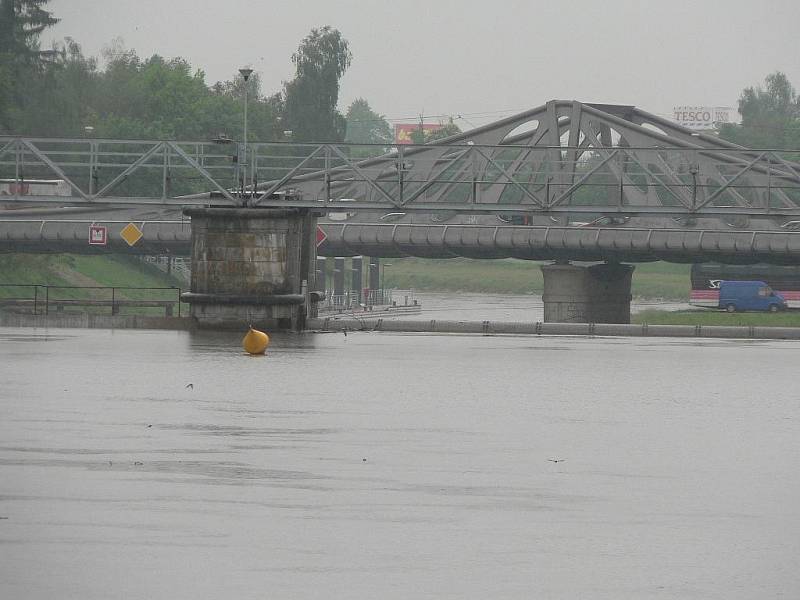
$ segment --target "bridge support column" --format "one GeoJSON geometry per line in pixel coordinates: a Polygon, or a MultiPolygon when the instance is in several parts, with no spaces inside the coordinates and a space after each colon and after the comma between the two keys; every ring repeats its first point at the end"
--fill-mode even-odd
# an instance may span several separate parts
{"type": "Polygon", "coordinates": [[[617,263],[586,266],[558,263],[541,266],[544,278],[544,292],[543,297],[544,322],[630,323],[631,280],[634,267],[617,263]]]}
{"type": "Polygon", "coordinates": [[[360,304],[363,302],[362,295],[363,256],[356,256],[351,258],[351,283],[350,288],[352,297],[356,303],[360,304]]]}
{"type": "Polygon", "coordinates": [[[316,250],[314,237],[317,215],[308,209],[276,209],[195,208],[184,211],[192,220],[191,291],[183,295],[183,299],[191,304],[191,314],[201,327],[241,329],[251,324],[268,330],[281,329],[303,330],[313,301],[319,297],[311,292],[314,288],[316,250]]]}

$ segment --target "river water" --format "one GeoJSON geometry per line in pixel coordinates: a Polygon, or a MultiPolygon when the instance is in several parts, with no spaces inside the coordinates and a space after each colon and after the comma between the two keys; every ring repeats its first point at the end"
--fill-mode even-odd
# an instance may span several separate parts
{"type": "Polygon", "coordinates": [[[794,381],[800,346],[796,342],[441,335],[368,333],[275,336],[265,357],[243,355],[238,334],[132,331],[2,329],[0,343],[0,597],[12,599],[306,599],[486,599],[749,599],[800,598],[800,401],[794,381]]]}

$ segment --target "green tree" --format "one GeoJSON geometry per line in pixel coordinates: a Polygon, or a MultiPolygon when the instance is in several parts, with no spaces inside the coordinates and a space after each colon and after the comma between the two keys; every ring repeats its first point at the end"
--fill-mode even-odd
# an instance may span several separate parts
{"type": "Polygon", "coordinates": [[[785,74],[776,71],[765,78],[765,88],[757,86],[744,89],[738,103],[742,121],[741,125],[725,124],[720,128],[720,136],[730,141],[752,148],[800,148],[800,100],[785,74]]]}
{"type": "MultiPolygon", "coordinates": [[[[283,139],[279,121],[283,111],[282,95],[278,93],[265,97],[262,93],[260,75],[254,72],[246,83],[248,96],[248,141],[268,142],[283,139]]],[[[219,124],[218,133],[240,140],[243,135],[243,100],[245,85],[243,77],[237,75],[234,79],[215,83],[211,88],[212,96],[207,103],[214,116],[211,121],[219,124]]]]}
{"type": "Polygon", "coordinates": [[[452,116],[448,122],[444,124],[441,128],[428,132],[425,137],[425,142],[434,142],[456,134],[461,133],[461,129],[453,121],[452,116]]]}
{"type": "Polygon", "coordinates": [[[15,62],[38,66],[42,65],[47,54],[40,51],[38,45],[39,36],[46,28],[56,24],[59,20],[53,17],[51,13],[43,8],[51,0],[0,0],[0,54],[9,54],[15,62]]]}
{"type": "Polygon", "coordinates": [[[374,143],[381,144],[390,144],[393,140],[393,132],[385,117],[373,111],[367,101],[362,98],[358,98],[350,104],[346,113],[347,128],[345,142],[370,144],[374,143]]]}
{"type": "Polygon", "coordinates": [[[355,147],[350,149],[350,155],[356,158],[365,158],[382,154],[386,152],[389,146],[393,141],[393,133],[389,124],[383,116],[373,111],[366,100],[362,98],[358,98],[350,104],[346,113],[347,128],[345,138],[345,142],[360,144],[381,144],[385,146],[373,146],[355,147]]]}
{"type": "Polygon", "coordinates": [[[49,51],[40,51],[38,42],[41,32],[59,21],[43,8],[50,0],[0,0],[0,132],[10,132],[18,129],[14,120],[15,110],[22,107],[26,84],[41,71],[48,67],[49,60],[54,54],[49,51]]]}
{"type": "Polygon", "coordinates": [[[461,133],[461,129],[456,125],[451,117],[448,122],[437,129],[426,131],[421,127],[413,132],[411,135],[412,142],[415,144],[421,144],[434,142],[456,134],[461,133]]]}
{"type": "Polygon", "coordinates": [[[83,127],[91,122],[92,102],[96,94],[98,74],[96,60],[83,55],[80,45],[69,37],[62,42],[54,45],[54,57],[50,64],[39,73],[26,79],[24,87],[20,90],[22,104],[14,109],[14,121],[16,130],[31,135],[54,136],[78,136],[82,134],[83,127]]]}
{"type": "Polygon", "coordinates": [[[296,75],[292,81],[285,83],[283,129],[292,131],[294,141],[343,141],[346,130],[346,120],[337,109],[340,79],[350,64],[352,56],[346,41],[338,30],[326,26],[320,29],[314,29],[304,38],[292,59],[296,69],[296,75]]]}

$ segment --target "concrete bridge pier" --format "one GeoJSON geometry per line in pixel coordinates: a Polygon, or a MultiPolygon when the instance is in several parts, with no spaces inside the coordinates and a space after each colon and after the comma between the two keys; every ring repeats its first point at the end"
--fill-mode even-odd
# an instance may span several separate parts
{"type": "Polygon", "coordinates": [[[544,289],[543,298],[545,322],[573,323],[630,323],[631,280],[634,267],[626,264],[610,263],[582,266],[565,263],[557,263],[541,266],[544,278],[544,289]]]}
{"type": "Polygon", "coordinates": [[[356,256],[351,258],[351,272],[350,285],[351,295],[359,305],[366,300],[362,298],[363,260],[363,256],[356,256]]]}
{"type": "Polygon", "coordinates": [[[251,324],[267,330],[284,329],[303,330],[307,318],[313,314],[313,301],[320,297],[311,291],[315,289],[316,249],[314,236],[318,214],[308,209],[224,208],[192,208],[184,211],[191,219],[192,230],[191,259],[191,291],[182,295],[183,300],[191,304],[191,315],[201,327],[242,329],[251,324]]]}

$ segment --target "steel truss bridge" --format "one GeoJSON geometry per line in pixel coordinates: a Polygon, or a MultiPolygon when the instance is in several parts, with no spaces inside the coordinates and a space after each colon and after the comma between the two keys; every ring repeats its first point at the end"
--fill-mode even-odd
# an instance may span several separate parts
{"type": "Polygon", "coordinates": [[[530,111],[430,144],[387,148],[380,145],[202,142],[0,137],[0,179],[6,180],[7,194],[0,201],[7,209],[0,216],[0,245],[67,242],[86,226],[79,220],[56,216],[64,209],[46,210],[34,206],[65,206],[65,198],[35,192],[25,184],[38,179],[62,179],[71,189],[70,210],[91,209],[93,220],[135,220],[135,213],[148,212],[143,245],[186,246],[186,223],[169,217],[185,206],[293,207],[319,209],[328,239],[320,250],[324,254],[345,254],[566,258],[594,260],[699,260],[799,262],[800,256],[800,171],[800,151],[747,149],[682,127],[631,106],[590,104],[573,101],[552,101],[530,111]]]}

